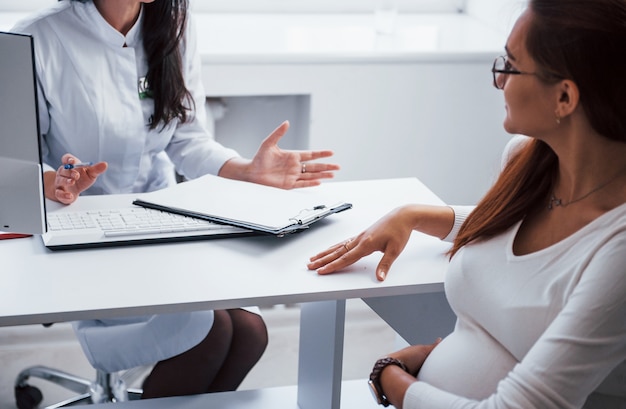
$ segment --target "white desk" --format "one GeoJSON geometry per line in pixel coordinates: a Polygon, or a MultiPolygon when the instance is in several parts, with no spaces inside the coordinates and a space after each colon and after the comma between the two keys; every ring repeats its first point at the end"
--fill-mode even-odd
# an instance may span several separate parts
{"type": "MultiPolygon", "coordinates": [[[[279,239],[271,237],[236,238],[198,242],[58,252],[46,250],[38,237],[0,242],[2,266],[0,273],[0,325],[5,326],[133,315],[286,303],[302,303],[299,371],[297,405],[304,409],[340,408],[341,402],[341,372],[345,310],[345,299],[363,298],[386,318],[393,317],[389,312],[404,301],[427,303],[430,320],[422,321],[422,317],[412,311],[395,311],[402,322],[411,329],[420,328],[428,342],[450,330],[453,320],[443,298],[442,279],[447,263],[443,253],[448,246],[436,239],[415,233],[384,283],[376,282],[374,271],[380,255],[365,258],[342,273],[321,277],[304,266],[309,256],[358,232],[398,205],[410,202],[440,203],[439,199],[416,179],[406,179],[327,183],[315,189],[340,192],[355,206],[351,210],[332,216],[304,233],[279,239]],[[423,294],[423,298],[414,298],[413,294],[423,294]],[[406,321],[415,316],[415,323],[406,321]]],[[[78,207],[98,199],[101,205],[109,200],[128,200],[123,195],[96,198],[82,197],[78,207]]],[[[255,392],[238,393],[242,401],[227,399],[234,408],[254,397],[255,392]]],[[[187,401],[202,407],[208,399],[226,399],[207,395],[187,401]]],[[[277,407],[297,407],[295,402],[285,401],[285,393],[275,393],[281,397],[277,407]]],[[[391,318],[389,322],[412,342],[413,336],[391,318]]],[[[145,407],[143,402],[132,402],[126,407],[145,407]]]]}

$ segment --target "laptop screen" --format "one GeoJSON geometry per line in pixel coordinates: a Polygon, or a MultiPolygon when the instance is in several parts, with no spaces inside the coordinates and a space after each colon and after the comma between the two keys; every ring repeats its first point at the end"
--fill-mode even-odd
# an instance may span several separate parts
{"type": "Polygon", "coordinates": [[[20,34],[0,32],[0,230],[17,233],[42,234],[46,229],[46,219],[39,134],[33,40],[32,36],[20,34]]]}

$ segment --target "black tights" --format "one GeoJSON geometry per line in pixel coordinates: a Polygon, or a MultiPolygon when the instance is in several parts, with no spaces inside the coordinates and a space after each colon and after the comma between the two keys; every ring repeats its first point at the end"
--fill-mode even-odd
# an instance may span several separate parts
{"type": "Polygon", "coordinates": [[[160,397],[190,395],[210,392],[235,391],[245,377],[262,356],[268,341],[267,329],[262,318],[256,314],[241,309],[215,310],[214,323],[208,335],[197,345],[184,353],[163,361],[158,362],[143,383],[143,399],[160,397]]]}

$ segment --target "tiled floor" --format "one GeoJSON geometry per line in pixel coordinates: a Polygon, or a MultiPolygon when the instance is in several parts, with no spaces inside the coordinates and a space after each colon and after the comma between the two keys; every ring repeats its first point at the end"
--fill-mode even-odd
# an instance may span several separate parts
{"type": "MultiPolygon", "coordinates": [[[[67,371],[80,376],[93,377],[93,371],[87,362],[72,334],[64,324],[45,329],[40,326],[22,327],[17,331],[6,328],[0,329],[0,409],[15,409],[13,394],[13,382],[20,370],[28,366],[42,364],[67,371]],[[49,348],[40,347],[42,336],[49,348]]],[[[268,348],[261,360],[244,381],[240,389],[253,389],[276,386],[293,385],[297,383],[297,364],[299,329],[299,306],[281,306],[262,310],[268,327],[270,339],[268,348]]],[[[344,362],[343,369],[344,379],[366,379],[374,361],[379,357],[395,349],[399,342],[394,331],[390,328],[360,300],[347,301],[345,337],[344,362]]],[[[43,381],[33,380],[32,384],[41,388],[44,394],[44,405],[54,403],[73,394],[43,381]]]]}

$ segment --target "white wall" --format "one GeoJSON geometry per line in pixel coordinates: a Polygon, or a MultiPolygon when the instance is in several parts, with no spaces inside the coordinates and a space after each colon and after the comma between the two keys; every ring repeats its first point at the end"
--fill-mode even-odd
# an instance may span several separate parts
{"type": "Polygon", "coordinates": [[[243,65],[208,65],[204,68],[208,93],[212,96],[222,95],[222,89],[214,89],[212,78],[227,78],[245,88],[248,84],[252,96],[237,97],[237,105],[227,111],[223,119],[229,125],[216,124],[216,139],[249,155],[263,138],[283,119],[290,119],[295,128],[284,137],[281,146],[298,148],[331,149],[336,153],[333,159],[343,167],[336,175],[336,180],[350,180],[407,177],[418,177],[447,203],[474,204],[491,185],[499,169],[501,151],[509,138],[501,126],[505,114],[502,93],[493,87],[490,67],[493,57],[486,56],[476,61],[346,64],[342,63],[309,64],[243,65]],[[310,97],[310,132],[304,131],[293,105],[283,105],[294,100],[290,93],[304,93],[306,89],[310,97]],[[279,97],[264,97],[272,88],[295,82],[303,87],[299,92],[286,86],[279,97]],[[256,89],[263,83],[271,89],[256,89]],[[241,138],[240,132],[245,132],[246,138],[241,138]]]}
{"type": "Polygon", "coordinates": [[[508,34],[519,14],[526,6],[527,0],[467,0],[466,9],[467,14],[478,19],[484,23],[501,32],[508,34]]]}
{"type": "MultiPolygon", "coordinates": [[[[314,50],[303,50],[293,44],[294,31],[284,26],[297,25],[292,19],[264,20],[258,17],[242,23],[239,18],[228,19],[226,28],[217,27],[225,21],[208,18],[199,21],[200,36],[205,39],[203,76],[207,93],[212,97],[241,97],[238,105],[223,118],[236,126],[222,127],[218,121],[217,139],[246,153],[281,120],[274,115],[268,124],[263,103],[274,104],[275,100],[265,96],[309,95],[310,101],[308,143],[298,148],[331,149],[335,152],[334,160],[342,166],[336,180],[406,177],[418,177],[447,203],[474,204],[491,185],[499,169],[500,155],[508,137],[501,126],[505,114],[502,93],[492,86],[491,66],[495,57],[502,53],[506,36],[467,17],[452,15],[444,19],[403,16],[397,35],[373,39],[374,45],[366,40],[372,29],[367,18],[342,19],[306,18],[299,27],[298,34],[306,33],[314,50]],[[342,25],[351,27],[345,34],[357,33],[353,42],[337,45],[336,33],[341,33],[342,25]],[[409,36],[411,28],[424,29],[435,26],[432,44],[423,35],[409,36]],[[252,130],[242,146],[230,138],[238,133],[237,127],[252,130]],[[235,29],[239,26],[265,41],[256,43],[235,29]],[[247,108],[245,98],[251,98],[247,108]],[[227,40],[230,47],[222,45],[227,40]]],[[[308,139],[297,132],[291,132],[284,137],[285,146],[294,139],[301,141],[308,139]]],[[[283,107],[280,111],[287,117],[292,111],[283,107]]]]}

